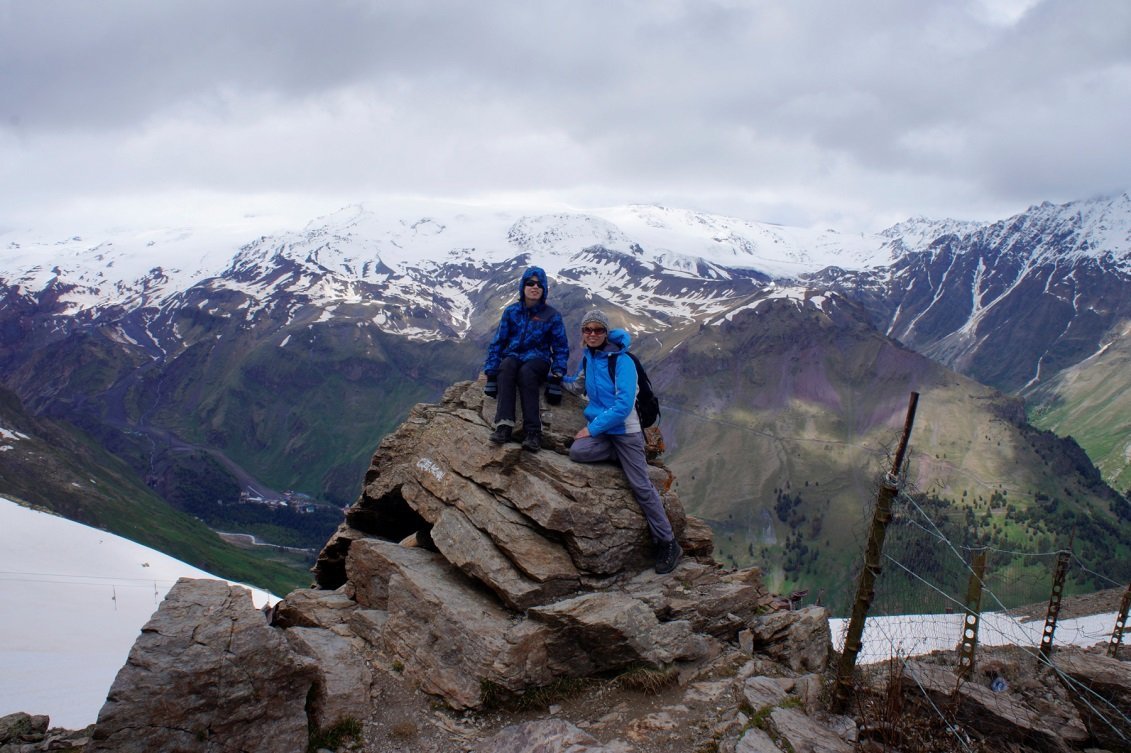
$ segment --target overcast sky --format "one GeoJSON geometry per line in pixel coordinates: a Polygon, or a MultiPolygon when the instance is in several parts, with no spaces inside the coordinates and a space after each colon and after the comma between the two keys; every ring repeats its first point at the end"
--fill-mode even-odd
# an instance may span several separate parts
{"type": "Polygon", "coordinates": [[[288,214],[309,219],[350,203],[404,195],[499,203],[555,203],[582,208],[627,203],[657,203],[793,225],[876,231],[910,216],[1000,219],[1045,200],[1064,202],[1131,189],[1131,3],[1126,0],[780,0],[57,0],[0,0],[0,230],[78,226],[88,222],[192,224],[252,214],[288,214]]]}

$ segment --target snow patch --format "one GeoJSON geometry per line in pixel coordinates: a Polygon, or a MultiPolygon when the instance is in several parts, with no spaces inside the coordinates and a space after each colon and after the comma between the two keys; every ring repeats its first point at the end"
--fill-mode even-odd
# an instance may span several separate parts
{"type": "MultiPolygon", "coordinates": [[[[213,575],[123,538],[42,511],[32,510],[0,497],[0,530],[4,531],[4,546],[0,548],[0,596],[5,604],[0,632],[0,716],[19,711],[50,716],[52,726],[78,730],[94,722],[111,685],[140,632],[178,577],[218,579],[213,575]]],[[[279,597],[258,589],[249,589],[256,607],[277,602],[279,597]]]]}

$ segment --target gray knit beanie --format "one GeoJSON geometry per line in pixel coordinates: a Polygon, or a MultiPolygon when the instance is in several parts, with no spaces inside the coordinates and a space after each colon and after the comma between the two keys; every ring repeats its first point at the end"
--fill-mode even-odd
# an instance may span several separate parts
{"type": "Polygon", "coordinates": [[[600,309],[593,309],[586,314],[582,320],[582,326],[591,323],[597,323],[604,327],[606,330],[610,329],[609,319],[600,309]]]}

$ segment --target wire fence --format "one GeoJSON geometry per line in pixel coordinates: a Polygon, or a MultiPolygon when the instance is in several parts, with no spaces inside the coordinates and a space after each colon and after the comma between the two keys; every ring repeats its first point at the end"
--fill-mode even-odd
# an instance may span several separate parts
{"type": "MultiPolygon", "coordinates": [[[[1082,745],[1097,740],[1113,750],[1131,750],[1131,698],[1118,698],[1108,689],[1097,690],[1085,671],[1063,666],[1068,646],[1091,647],[1088,661],[1103,670],[1103,662],[1131,656],[1131,647],[1120,644],[1130,591],[1124,562],[1088,562],[1070,548],[1071,532],[1065,532],[1065,547],[1038,549],[1038,539],[1016,548],[986,543],[970,513],[913,491],[899,491],[887,526],[881,562],[857,660],[857,715],[871,718],[885,744],[899,741],[908,746],[909,707],[890,704],[894,688],[926,717],[937,739],[925,734],[910,750],[986,750],[986,726],[1010,727],[1014,742],[1028,749],[1055,749],[1059,741],[1082,745]],[[979,579],[974,566],[976,556],[984,558],[985,570],[979,579]],[[970,663],[964,668],[963,650],[969,651],[970,663]]],[[[834,645],[841,650],[849,619],[833,620],[834,645]]],[[[1131,664],[1119,662],[1115,671],[1131,677],[1131,664]]]]}

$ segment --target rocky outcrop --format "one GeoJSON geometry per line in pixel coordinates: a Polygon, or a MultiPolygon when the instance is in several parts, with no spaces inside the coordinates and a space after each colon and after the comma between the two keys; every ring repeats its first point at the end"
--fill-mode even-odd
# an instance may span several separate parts
{"type": "Polygon", "coordinates": [[[97,720],[87,752],[141,753],[160,750],[203,751],[240,751],[244,750],[305,751],[308,739],[306,698],[318,675],[318,665],[291,652],[281,631],[272,629],[252,603],[250,591],[221,581],[181,579],[174,585],[131,649],[126,665],[119,671],[97,720]]]}
{"type": "MultiPolygon", "coordinates": [[[[617,464],[579,465],[568,460],[568,443],[582,422],[580,405],[572,395],[547,420],[542,453],[487,442],[492,404],[477,385],[462,382],[449,389],[440,404],[416,406],[404,424],[379,445],[360,498],[323,551],[314,570],[320,588],[293,591],[266,615],[254,609],[247,593],[217,581],[180,580],[147,625],[114,684],[94,730],[90,750],[303,750],[309,732],[373,718],[381,691],[374,687],[376,674],[440,698],[449,709],[465,709],[561,681],[636,668],[699,665],[731,649],[769,601],[756,569],[726,571],[711,560],[711,530],[686,515],[673,489],[673,475],[659,463],[649,469],[687,556],[671,575],[654,574],[652,545],[644,519],[617,464]]],[[[531,735],[581,741],[572,731],[555,727],[513,732],[513,741],[531,735]]]]}
{"type": "Polygon", "coordinates": [[[1131,749],[1131,664],[1111,657],[1074,650],[1064,650],[1054,653],[1052,663],[1066,687],[1088,731],[1100,745],[1113,751],[1131,749]]]}
{"type": "Polygon", "coordinates": [[[764,653],[798,672],[821,672],[826,668],[831,654],[831,635],[828,610],[822,607],[812,606],[797,611],[777,612],[757,617],[739,636],[740,643],[751,653],[764,653]]]}
{"type": "MultiPolygon", "coordinates": [[[[347,511],[346,521],[324,549],[313,572],[320,587],[334,589],[346,582],[345,557],[353,540],[373,537],[396,542],[421,531],[445,560],[492,591],[511,609],[525,609],[582,589],[601,588],[609,581],[650,565],[651,547],[643,517],[619,468],[612,464],[579,465],[566,456],[569,441],[584,424],[579,401],[570,394],[545,422],[544,443],[549,451],[531,455],[516,443],[500,447],[486,441],[495,402],[485,398],[477,384],[462,383],[450,388],[439,405],[417,405],[402,426],[382,441],[367,474],[361,499],[347,511]]],[[[652,465],[652,481],[660,491],[672,525],[691,555],[709,555],[712,546],[710,530],[700,523],[690,524],[672,488],[674,477],[663,465],[652,465]]]]}
{"type": "MultiPolygon", "coordinates": [[[[405,423],[381,443],[365,480],[363,494],[321,554],[313,573],[321,588],[340,590],[374,615],[368,627],[355,621],[356,635],[403,666],[404,676],[458,708],[480,706],[485,687],[518,692],[565,677],[582,676],[643,664],[657,666],[702,659],[718,652],[718,641],[733,641],[767,603],[757,570],[727,573],[705,558],[713,547],[708,527],[687,517],[673,489],[673,475],[659,463],[649,469],[688,558],[671,577],[651,572],[653,550],[644,519],[617,464],[581,465],[568,460],[568,444],[583,422],[580,403],[571,395],[544,420],[544,451],[530,454],[515,444],[499,447],[486,441],[495,406],[475,383],[460,383],[449,389],[440,404],[416,406],[405,423]]],[[[338,618],[332,614],[313,616],[297,607],[283,606],[280,624],[332,627],[338,618]]]]}
{"type": "Polygon", "coordinates": [[[1054,719],[1012,693],[994,691],[980,683],[962,681],[954,669],[911,660],[902,667],[901,680],[905,688],[913,694],[922,693],[940,708],[946,708],[963,724],[989,739],[1023,739],[1031,749],[1057,753],[1081,746],[1089,737],[1077,719],[1054,719]]]}

